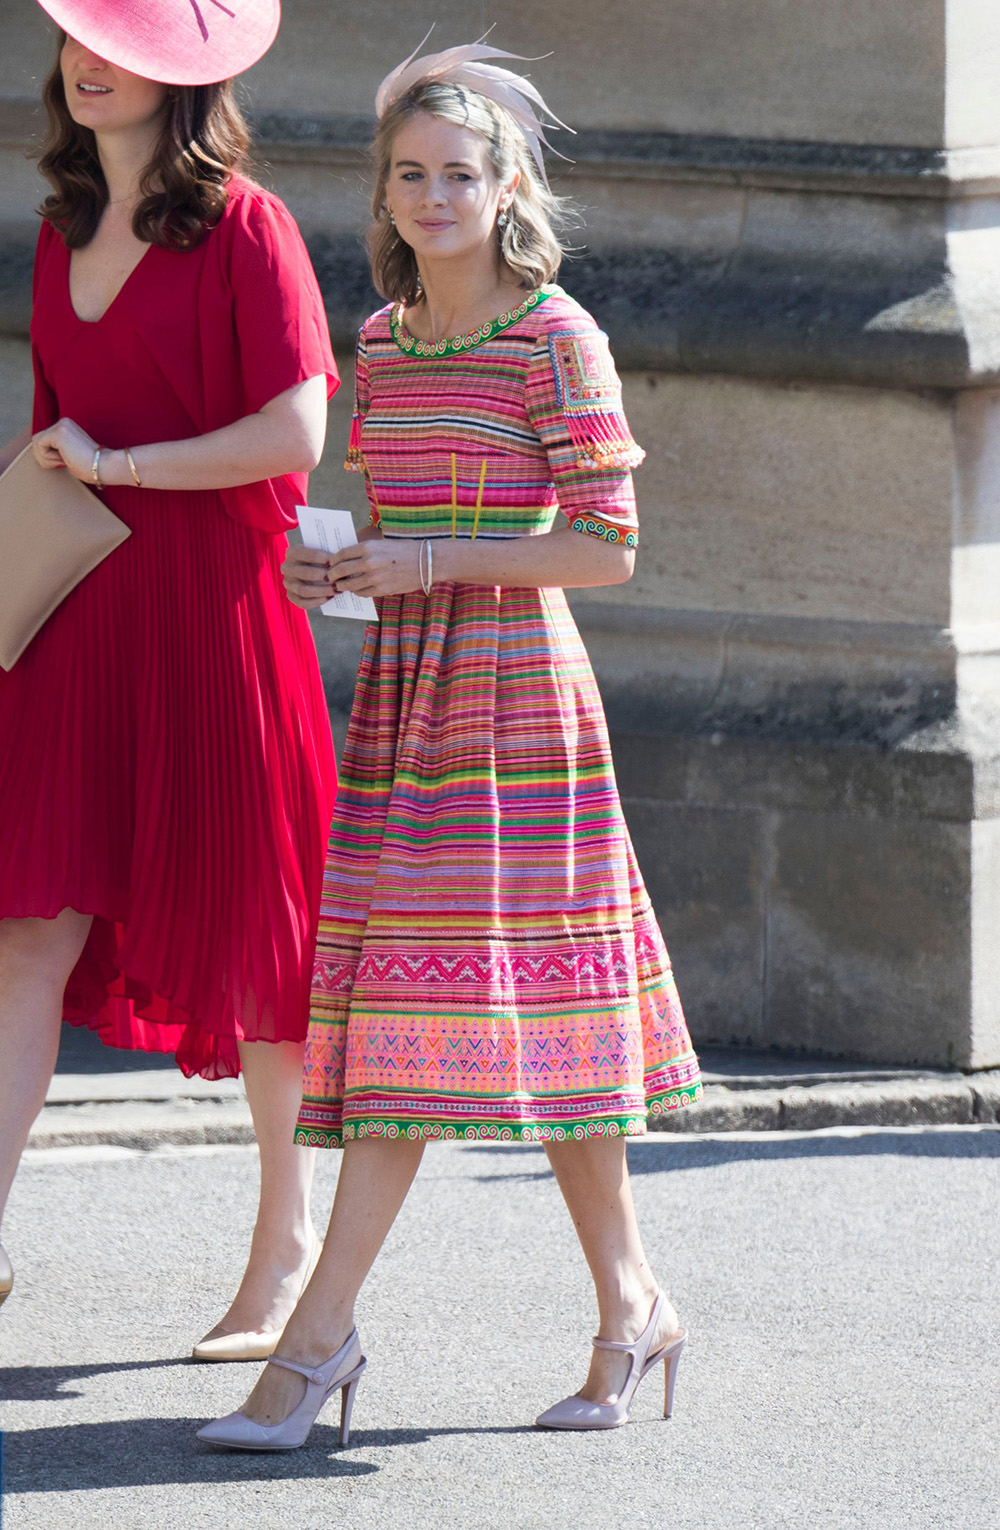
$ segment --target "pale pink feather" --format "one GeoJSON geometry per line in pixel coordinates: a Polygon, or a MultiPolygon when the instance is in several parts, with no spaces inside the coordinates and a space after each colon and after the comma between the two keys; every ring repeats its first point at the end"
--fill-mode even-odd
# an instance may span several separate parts
{"type": "Polygon", "coordinates": [[[488,97],[508,113],[525,139],[546,184],[547,180],[541,144],[558,154],[546,137],[546,128],[573,131],[552,112],[534,85],[511,70],[481,61],[486,58],[506,58],[530,62],[535,60],[487,45],[482,40],[416,58],[430,35],[429,31],[418,48],[384,78],[378,89],[375,100],[376,114],[380,119],[392,104],[415,86],[427,82],[459,84],[488,97]]]}

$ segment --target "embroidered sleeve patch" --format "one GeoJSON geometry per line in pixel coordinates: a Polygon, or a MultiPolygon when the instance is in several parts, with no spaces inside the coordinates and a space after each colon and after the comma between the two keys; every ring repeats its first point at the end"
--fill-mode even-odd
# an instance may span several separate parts
{"type": "Polygon", "coordinates": [[[596,330],[581,334],[576,330],[550,331],[548,343],[557,403],[576,453],[577,467],[607,469],[626,472],[640,464],[644,455],[631,436],[623,411],[621,384],[614,367],[606,334],[596,330]]]}
{"type": "Polygon", "coordinates": [[[612,545],[622,541],[627,548],[635,548],[638,543],[638,531],[587,515],[578,515],[570,523],[571,529],[606,541],[612,545]]]}
{"type": "Polygon", "coordinates": [[[571,331],[552,331],[548,338],[554,381],[558,402],[566,416],[621,412],[621,385],[615,370],[606,334],[599,331],[583,334],[571,331]]]}

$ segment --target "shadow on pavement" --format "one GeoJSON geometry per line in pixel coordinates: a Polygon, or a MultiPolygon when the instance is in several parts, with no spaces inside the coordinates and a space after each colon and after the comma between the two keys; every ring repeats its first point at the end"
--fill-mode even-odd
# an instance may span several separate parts
{"type": "Polygon", "coordinates": [[[0,1368],[0,1396],[5,1402],[26,1401],[47,1401],[82,1396],[81,1392],[67,1389],[74,1383],[81,1383],[92,1377],[107,1374],[185,1366],[193,1363],[186,1357],[171,1358],[42,1367],[29,1366],[0,1368]]]}
{"type": "Polygon", "coordinates": [[[112,1488],[162,1486],[252,1479],[304,1479],[371,1475],[380,1469],[374,1464],[356,1461],[337,1449],[338,1429],[318,1424],[301,1450],[284,1453],[245,1453],[213,1451],[194,1438],[203,1420],[190,1418],[152,1418],[90,1423],[9,1432],[5,1434],[5,1487],[8,1493],[77,1492],[112,1488]]]}
{"type": "MultiPolygon", "coordinates": [[[[895,1131],[886,1128],[870,1135],[844,1136],[808,1136],[751,1140],[718,1141],[676,1140],[669,1134],[649,1136],[630,1144],[629,1167],[631,1176],[717,1166],[731,1162],[778,1160],[793,1158],[824,1158],[890,1155],[917,1158],[1000,1158],[1000,1133],[938,1130],[895,1131]]],[[[542,1165],[543,1148],[537,1144],[470,1144],[462,1151],[483,1159],[518,1158],[519,1162],[506,1171],[498,1167],[472,1176],[478,1182],[505,1180],[538,1180],[550,1177],[550,1170],[542,1165]],[[527,1154],[539,1160],[539,1168],[530,1167],[522,1161],[527,1154]]]]}
{"type": "Polygon", "coordinates": [[[5,1487],[10,1494],[91,1490],[249,1480],[293,1480],[370,1475],[381,1470],[376,1464],[351,1459],[350,1450],[418,1444],[446,1435],[501,1435],[537,1433],[532,1426],[364,1430],[354,1432],[346,1452],[337,1447],[338,1429],[317,1423],[306,1444],[294,1452],[243,1452],[214,1450],[193,1437],[202,1420],[187,1418],[154,1418],[91,1423],[9,1432],[5,1436],[5,1487]]]}
{"type": "Polygon", "coordinates": [[[870,1156],[892,1156],[914,1158],[1000,1158],[1000,1133],[935,1130],[923,1132],[898,1132],[883,1129],[876,1134],[838,1137],[811,1136],[783,1139],[697,1142],[645,1141],[629,1155],[629,1174],[658,1173],[707,1167],[742,1161],[775,1161],[793,1158],[826,1158],[870,1156]]]}

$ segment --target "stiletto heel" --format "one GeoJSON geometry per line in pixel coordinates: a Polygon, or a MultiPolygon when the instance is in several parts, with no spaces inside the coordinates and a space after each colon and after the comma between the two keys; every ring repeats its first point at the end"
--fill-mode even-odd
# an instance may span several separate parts
{"type": "Polygon", "coordinates": [[[341,1393],[341,1412],[340,1443],[341,1447],[346,1447],[349,1442],[351,1420],[355,1396],[360,1379],[360,1371],[354,1379],[344,1386],[341,1393]]]}
{"type": "Polygon", "coordinates": [[[682,1333],[678,1340],[674,1340],[664,1358],[665,1383],[664,1402],[664,1418],[669,1419],[672,1415],[675,1384],[677,1371],[681,1354],[683,1350],[686,1338],[686,1333],[682,1333]]]}
{"type": "Polygon", "coordinates": [[[341,1348],[321,1366],[309,1367],[277,1355],[268,1356],[268,1363],[296,1372],[306,1379],[306,1392],[301,1401],[284,1420],[275,1425],[260,1425],[238,1411],[204,1426],[197,1433],[198,1438],[212,1445],[252,1451],[294,1450],[304,1443],[324,1404],[339,1389],[342,1395],[340,1442],[342,1446],[348,1444],[351,1418],[356,1390],[367,1363],[360,1351],[360,1341],[355,1328],[341,1348]]]}
{"type": "Polygon", "coordinates": [[[677,1366],[687,1338],[687,1331],[682,1329],[652,1355],[650,1349],[660,1316],[664,1297],[658,1293],[648,1324],[642,1335],[632,1344],[594,1338],[594,1347],[626,1353],[630,1358],[630,1370],[618,1398],[612,1403],[604,1404],[589,1402],[577,1394],[558,1403],[536,1418],[536,1425],[543,1428],[584,1430],[616,1428],[629,1422],[629,1408],[639,1383],[653,1368],[662,1363],[665,1370],[664,1418],[672,1415],[674,1388],[677,1366]]]}

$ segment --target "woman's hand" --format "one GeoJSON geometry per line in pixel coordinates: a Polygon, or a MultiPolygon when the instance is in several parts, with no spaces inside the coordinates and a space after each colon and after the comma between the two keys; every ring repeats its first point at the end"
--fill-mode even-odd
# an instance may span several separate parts
{"type": "Polygon", "coordinates": [[[54,426],[36,433],[32,438],[34,456],[41,467],[48,469],[58,469],[65,468],[75,477],[86,483],[93,483],[93,461],[99,444],[85,431],[71,419],[63,417],[54,426]]]}
{"type": "Polygon", "coordinates": [[[319,608],[332,594],[329,571],[332,556],[328,552],[296,544],[289,546],[281,569],[288,597],[293,604],[307,611],[319,608]]]}
{"type": "Polygon", "coordinates": [[[367,539],[362,532],[359,543],[335,554],[298,545],[289,547],[282,571],[288,596],[294,604],[306,610],[316,609],[338,591],[373,597],[413,592],[421,588],[419,569],[420,542],[403,538],[383,539],[376,534],[367,539]]]}
{"type": "Polygon", "coordinates": [[[413,539],[376,537],[371,539],[364,539],[332,556],[326,555],[329,560],[329,579],[335,591],[349,592],[362,597],[378,597],[410,593],[421,589],[419,562],[421,542],[413,539]]]}

